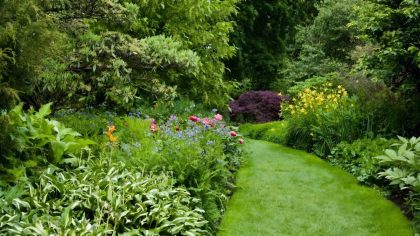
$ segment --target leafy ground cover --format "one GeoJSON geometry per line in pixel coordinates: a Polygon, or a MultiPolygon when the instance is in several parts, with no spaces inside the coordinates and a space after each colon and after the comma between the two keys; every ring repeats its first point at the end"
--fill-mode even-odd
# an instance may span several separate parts
{"type": "Polygon", "coordinates": [[[250,153],[248,162],[238,173],[237,184],[238,188],[229,203],[227,211],[220,228],[219,235],[344,235],[414,235],[409,224],[397,207],[390,202],[383,199],[378,192],[358,185],[357,180],[338,168],[333,167],[312,155],[275,144],[260,141],[248,140],[245,150],[250,153]]]}
{"type": "Polygon", "coordinates": [[[51,116],[50,104],[40,107],[37,112],[33,109],[26,113],[20,105],[8,112],[0,112],[0,121],[7,132],[0,136],[0,230],[0,235],[184,235],[214,235],[228,199],[232,192],[235,174],[241,163],[241,153],[240,146],[243,142],[239,135],[225,123],[222,115],[215,112],[209,116],[181,116],[172,115],[164,120],[140,118],[138,114],[126,116],[100,112],[99,114],[73,112],[51,116]]]}

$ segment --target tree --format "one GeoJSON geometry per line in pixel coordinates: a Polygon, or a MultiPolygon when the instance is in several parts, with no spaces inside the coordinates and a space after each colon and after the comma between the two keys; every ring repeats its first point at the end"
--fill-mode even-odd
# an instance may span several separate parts
{"type": "Polygon", "coordinates": [[[287,63],[281,71],[277,83],[281,85],[277,89],[284,90],[293,83],[306,80],[315,76],[324,76],[333,73],[346,74],[354,63],[351,57],[353,51],[361,42],[357,38],[358,33],[356,29],[346,27],[355,18],[355,14],[352,9],[356,5],[361,2],[356,0],[326,0],[318,6],[318,14],[312,23],[305,26],[298,27],[295,43],[291,47],[291,51],[287,63]]]}
{"type": "Polygon", "coordinates": [[[420,31],[420,3],[416,0],[383,1],[375,0],[368,0],[361,6],[356,7],[358,17],[351,23],[352,27],[360,29],[364,34],[360,38],[373,45],[374,50],[366,55],[360,63],[359,68],[365,71],[368,75],[385,81],[388,85],[410,95],[420,92],[420,43],[419,39],[420,31]]]}
{"type": "Polygon", "coordinates": [[[2,0],[1,16],[0,49],[10,48],[15,55],[16,63],[9,63],[3,74],[11,88],[19,89],[21,98],[30,104],[37,106],[52,100],[56,106],[92,105],[105,104],[117,110],[128,110],[137,102],[161,100],[169,101],[177,96],[184,96],[210,104],[222,104],[227,100],[230,84],[223,81],[224,69],[223,60],[233,55],[235,48],[229,45],[229,33],[232,29],[232,24],[227,18],[236,11],[235,6],[236,0],[141,1],[137,0],[123,0],[119,1],[93,0],[72,1],[68,0],[24,0],[19,2],[8,0],[2,0]]]}
{"type": "Polygon", "coordinates": [[[232,79],[240,81],[250,80],[252,89],[267,89],[272,80],[276,77],[286,55],[286,45],[294,39],[295,31],[295,26],[306,21],[316,14],[315,0],[307,1],[276,0],[274,1],[256,1],[244,0],[238,4],[239,13],[236,18],[236,23],[235,31],[232,35],[232,39],[238,50],[236,56],[230,60],[226,62],[230,72],[228,76],[232,79]]]}

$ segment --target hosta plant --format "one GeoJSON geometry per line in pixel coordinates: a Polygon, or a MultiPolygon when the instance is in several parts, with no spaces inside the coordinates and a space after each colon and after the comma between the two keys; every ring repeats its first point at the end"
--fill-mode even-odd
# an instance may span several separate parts
{"type": "Polygon", "coordinates": [[[53,167],[47,168],[37,181],[24,185],[18,185],[5,191],[0,188],[0,235],[7,235],[208,235],[207,231],[203,229],[207,222],[203,217],[201,209],[194,207],[199,200],[191,197],[188,191],[182,187],[173,187],[173,179],[164,173],[157,175],[143,174],[139,168],[132,168],[121,162],[113,162],[109,160],[92,158],[92,160],[83,162],[78,168],[72,171],[67,171],[53,167]]]}
{"type": "Polygon", "coordinates": [[[393,144],[391,149],[386,149],[384,155],[376,157],[385,168],[385,170],[379,173],[379,176],[389,180],[391,186],[398,186],[403,191],[408,192],[408,196],[406,199],[406,203],[410,206],[417,229],[420,230],[420,137],[413,137],[409,139],[401,137],[399,137],[400,141],[399,143],[393,144]]]}
{"type": "Polygon", "coordinates": [[[420,137],[412,137],[410,140],[399,136],[400,142],[392,145],[392,147],[396,147],[396,149],[386,149],[385,154],[380,156],[376,157],[382,164],[388,167],[386,170],[379,173],[379,176],[384,177],[389,180],[391,185],[398,185],[402,190],[407,188],[420,193],[420,137]]]}

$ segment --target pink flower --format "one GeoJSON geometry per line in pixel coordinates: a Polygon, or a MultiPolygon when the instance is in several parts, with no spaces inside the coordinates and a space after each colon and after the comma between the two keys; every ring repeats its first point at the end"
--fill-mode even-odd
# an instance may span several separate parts
{"type": "Polygon", "coordinates": [[[223,119],[222,115],[218,114],[217,113],[214,117],[215,120],[217,121],[221,121],[223,119]]]}
{"type": "Polygon", "coordinates": [[[203,124],[210,125],[210,126],[213,125],[212,119],[211,121],[210,119],[206,117],[206,118],[203,119],[203,124]]]}
{"type": "Polygon", "coordinates": [[[189,120],[193,121],[194,122],[199,122],[200,120],[198,117],[194,116],[189,116],[189,120]]]}
{"type": "Polygon", "coordinates": [[[155,120],[153,118],[151,125],[150,126],[150,130],[153,132],[157,132],[159,128],[155,120]]]}
{"type": "Polygon", "coordinates": [[[242,144],[244,143],[244,141],[241,137],[241,139],[239,139],[239,143],[242,144]]]}
{"type": "Polygon", "coordinates": [[[238,134],[234,131],[231,131],[230,134],[232,137],[236,137],[237,135],[238,134]]]}

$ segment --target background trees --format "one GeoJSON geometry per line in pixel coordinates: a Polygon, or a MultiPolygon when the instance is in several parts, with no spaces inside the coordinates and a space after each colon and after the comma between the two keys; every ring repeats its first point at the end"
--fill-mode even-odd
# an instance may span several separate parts
{"type": "Polygon", "coordinates": [[[236,21],[235,30],[232,34],[232,40],[237,49],[236,55],[226,63],[229,69],[229,77],[236,80],[249,83],[249,87],[253,89],[265,89],[269,88],[270,84],[277,76],[278,70],[280,69],[287,54],[286,48],[288,43],[293,42],[294,36],[296,31],[295,26],[302,23],[304,24],[316,14],[316,10],[315,6],[316,0],[306,1],[274,0],[276,1],[255,1],[245,0],[238,3],[238,9],[239,13],[235,19],[236,21]]]}

